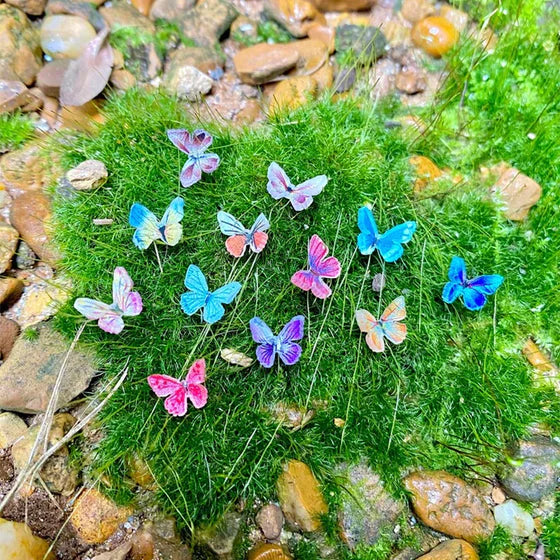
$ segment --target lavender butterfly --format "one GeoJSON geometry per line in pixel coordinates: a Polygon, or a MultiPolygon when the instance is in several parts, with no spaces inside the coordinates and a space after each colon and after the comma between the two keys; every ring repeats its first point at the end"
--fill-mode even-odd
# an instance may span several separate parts
{"type": "Polygon", "coordinates": [[[117,267],[114,271],[113,288],[113,302],[111,305],[89,298],[77,298],[74,304],[75,309],[77,310],[89,320],[98,320],[98,326],[106,332],[113,334],[119,334],[124,328],[123,316],[135,316],[140,314],[143,306],[140,294],[132,291],[133,283],[126,270],[122,267],[117,267]]]}
{"type": "Polygon", "coordinates": [[[169,139],[177,148],[189,156],[187,161],[183,167],[180,176],[180,181],[183,187],[190,187],[201,179],[202,173],[212,173],[217,169],[220,163],[220,159],[218,155],[214,153],[206,153],[213,140],[212,136],[204,130],[200,129],[195,130],[192,134],[188,131],[184,129],[172,129],[167,131],[167,135],[169,139]]]}
{"type": "Polygon", "coordinates": [[[293,365],[299,361],[302,351],[301,347],[296,341],[302,340],[304,333],[304,316],[299,315],[292,318],[284,327],[276,337],[272,331],[264,321],[258,317],[254,317],[250,322],[250,328],[253,339],[258,345],[256,352],[257,357],[261,365],[266,368],[272,368],[277,354],[282,362],[286,365],[293,365]]]}

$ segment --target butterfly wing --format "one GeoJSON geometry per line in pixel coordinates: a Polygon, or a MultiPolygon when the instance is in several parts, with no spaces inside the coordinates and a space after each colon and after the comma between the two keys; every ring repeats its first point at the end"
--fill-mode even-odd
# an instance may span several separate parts
{"type": "Polygon", "coordinates": [[[147,379],[149,385],[158,397],[165,397],[170,395],[177,391],[182,386],[181,382],[174,378],[166,375],[158,374],[153,374],[155,375],[150,375],[147,379]]]}
{"type": "Polygon", "coordinates": [[[257,218],[254,223],[250,231],[250,235],[249,237],[251,250],[256,253],[260,253],[265,247],[267,243],[268,235],[264,232],[269,229],[270,225],[268,220],[265,215],[261,213],[257,218]]]}
{"type": "Polygon", "coordinates": [[[361,331],[366,333],[366,342],[369,348],[374,352],[378,353],[384,351],[384,338],[382,326],[371,313],[364,309],[357,309],[355,315],[357,323],[361,331]]]}
{"type": "Polygon", "coordinates": [[[271,330],[265,322],[257,316],[250,320],[250,330],[254,341],[259,344],[256,351],[257,358],[262,366],[269,369],[273,365],[276,353],[276,338],[271,330]]]}
{"type": "Polygon", "coordinates": [[[205,382],[206,370],[205,359],[199,359],[193,363],[193,364],[190,368],[186,378],[188,396],[196,409],[202,408],[207,402],[208,396],[207,389],[201,384],[205,382]]]}
{"type": "Polygon", "coordinates": [[[189,146],[189,153],[198,156],[204,152],[211,146],[213,141],[213,137],[206,131],[202,129],[196,129],[191,136],[191,143],[189,146]]]}
{"type": "Polygon", "coordinates": [[[287,197],[293,185],[284,171],[276,162],[272,162],[268,169],[267,175],[268,179],[267,190],[270,195],[276,200],[287,197]]]}
{"type": "Polygon", "coordinates": [[[406,313],[405,300],[404,296],[399,296],[389,304],[383,313],[379,322],[388,323],[401,321],[406,318],[406,313]]]}
{"type": "Polygon", "coordinates": [[[193,139],[189,131],[185,129],[171,129],[167,131],[167,135],[169,139],[178,149],[187,154],[190,154],[193,147],[193,139]]]}
{"type": "Polygon", "coordinates": [[[185,286],[189,291],[181,295],[181,307],[187,315],[192,315],[201,309],[204,305],[209,294],[207,282],[202,272],[198,266],[194,265],[190,265],[187,270],[185,281],[185,286]]]}
{"type": "Polygon", "coordinates": [[[446,283],[443,289],[442,298],[444,302],[450,304],[454,302],[458,297],[462,295],[467,280],[466,265],[464,259],[456,256],[452,258],[448,272],[449,282],[446,283]]]}
{"type": "Polygon", "coordinates": [[[182,169],[180,175],[180,182],[183,187],[187,188],[193,185],[198,182],[201,178],[202,174],[202,170],[197,159],[193,157],[189,156],[182,169]]]}
{"type": "Polygon", "coordinates": [[[292,189],[288,196],[292,204],[293,208],[297,211],[303,210],[309,207],[313,201],[313,197],[319,194],[323,189],[327,183],[328,179],[324,174],[307,180],[292,189]]]}
{"type": "Polygon", "coordinates": [[[109,305],[99,301],[88,298],[77,298],[73,306],[83,315],[88,319],[93,320],[98,320],[98,326],[103,330],[111,334],[118,334],[124,329],[124,321],[122,320],[121,313],[109,305]]]}
{"type": "Polygon", "coordinates": [[[220,162],[220,158],[217,154],[208,152],[198,157],[198,162],[203,172],[208,173],[213,173],[219,166],[220,162]]]}
{"type": "Polygon", "coordinates": [[[294,365],[300,358],[302,351],[301,346],[294,341],[303,339],[304,333],[304,316],[299,315],[292,318],[284,327],[280,332],[278,336],[278,353],[280,358],[285,365],[294,365]]]}
{"type": "Polygon", "coordinates": [[[294,274],[291,278],[291,282],[297,287],[305,291],[309,291],[313,284],[314,280],[314,276],[312,272],[307,270],[300,270],[294,274]]]}
{"type": "Polygon", "coordinates": [[[380,236],[377,241],[377,247],[381,255],[386,262],[394,262],[402,256],[404,249],[402,244],[410,241],[416,229],[416,222],[412,221],[409,221],[392,228],[380,236]]]}
{"type": "Polygon", "coordinates": [[[127,316],[134,316],[139,315],[143,308],[142,299],[139,293],[132,291],[133,283],[125,268],[123,267],[116,267],[114,272],[113,285],[113,304],[117,306],[122,311],[122,315],[127,316]]]}
{"type": "Polygon", "coordinates": [[[375,250],[379,235],[377,226],[372,212],[370,208],[363,206],[358,211],[358,226],[360,230],[360,234],[358,235],[357,242],[360,253],[364,255],[370,255],[375,250]]]}
{"type": "Polygon", "coordinates": [[[204,313],[203,317],[206,322],[213,324],[222,318],[225,312],[223,304],[230,304],[241,290],[242,285],[238,282],[232,282],[220,288],[211,294],[207,299],[204,309],[204,313]]]}
{"type": "Polygon", "coordinates": [[[327,257],[328,252],[328,248],[318,235],[314,234],[310,240],[308,248],[308,259],[310,270],[316,274],[316,275],[328,278],[337,278],[341,273],[340,262],[334,256],[327,257]]]}
{"type": "Polygon", "coordinates": [[[495,293],[502,284],[504,280],[504,277],[500,275],[482,275],[471,280],[467,282],[467,287],[477,291],[487,296],[495,293]]]}
{"type": "Polygon", "coordinates": [[[487,298],[484,294],[472,288],[467,287],[462,289],[462,300],[466,308],[472,311],[476,311],[482,309],[486,303],[487,298]]]}
{"type": "Polygon", "coordinates": [[[129,216],[129,224],[133,227],[137,228],[133,236],[133,242],[135,246],[144,251],[154,241],[162,238],[158,221],[155,215],[144,206],[138,203],[134,203],[131,208],[129,216]]]}
{"type": "Polygon", "coordinates": [[[231,255],[237,258],[243,256],[248,242],[249,232],[243,225],[243,224],[232,215],[223,211],[219,211],[217,215],[218,222],[221,232],[229,237],[226,241],[226,248],[231,255]]]}
{"type": "Polygon", "coordinates": [[[175,417],[181,417],[185,415],[187,411],[188,405],[187,397],[188,397],[187,389],[182,385],[164,401],[164,406],[169,414],[175,417]]]}
{"type": "Polygon", "coordinates": [[[182,226],[180,223],[184,216],[184,200],[180,197],[176,197],[171,203],[167,209],[159,225],[160,231],[163,230],[163,241],[169,245],[174,246],[178,244],[181,238],[182,232],[182,226]]]}
{"type": "Polygon", "coordinates": [[[329,297],[332,293],[331,288],[323,281],[321,277],[315,276],[312,283],[311,290],[314,296],[320,299],[325,299],[329,297]]]}

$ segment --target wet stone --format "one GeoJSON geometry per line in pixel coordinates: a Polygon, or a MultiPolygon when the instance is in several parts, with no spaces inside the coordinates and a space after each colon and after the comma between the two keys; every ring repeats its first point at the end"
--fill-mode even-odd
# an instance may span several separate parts
{"type": "Polygon", "coordinates": [[[267,504],[260,509],[257,514],[255,520],[262,532],[265,538],[271,540],[277,539],[280,535],[283,527],[284,517],[281,508],[275,504],[267,504]]]}
{"type": "Polygon", "coordinates": [[[233,58],[234,66],[237,73],[243,82],[250,84],[262,84],[270,81],[286,72],[296,66],[300,58],[298,51],[289,44],[275,44],[261,43],[245,49],[240,50],[233,58]]]}
{"type": "Polygon", "coordinates": [[[213,47],[228,30],[238,14],[234,6],[225,0],[206,0],[198,3],[189,13],[189,17],[182,20],[182,30],[185,35],[194,40],[200,46],[208,46],[213,47]]]}
{"type": "MultiPolygon", "coordinates": [[[[0,315],[0,360],[6,360],[10,353],[20,332],[20,328],[16,322],[0,315]]],[[[2,445],[0,441],[0,448],[7,445],[2,445]]],[[[3,441],[5,444],[5,439],[3,441]]]]}
{"type": "Polygon", "coordinates": [[[446,53],[456,44],[459,39],[459,33],[450,21],[440,16],[430,16],[418,22],[413,28],[411,37],[414,44],[419,47],[432,56],[438,58],[446,53]]]}
{"type": "Polygon", "coordinates": [[[41,28],[41,46],[44,52],[53,58],[58,59],[76,59],[81,55],[89,42],[96,37],[96,32],[92,25],[84,19],[78,16],[68,15],[54,15],[46,17],[43,21],[41,28]]]}
{"type": "Polygon", "coordinates": [[[336,27],[336,51],[342,53],[351,51],[357,59],[359,63],[366,65],[371,64],[384,55],[386,51],[387,41],[382,31],[378,27],[372,26],[363,26],[351,24],[343,24],[336,27]]]}
{"type": "Polygon", "coordinates": [[[18,231],[8,224],[0,221],[0,275],[10,268],[14,254],[15,254],[18,243],[19,237],[18,231]]]}

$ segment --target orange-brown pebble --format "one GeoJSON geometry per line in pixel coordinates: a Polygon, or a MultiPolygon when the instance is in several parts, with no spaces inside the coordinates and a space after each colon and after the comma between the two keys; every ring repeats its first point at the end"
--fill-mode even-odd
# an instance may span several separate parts
{"type": "Polygon", "coordinates": [[[411,33],[413,43],[432,56],[439,58],[450,50],[457,42],[459,38],[459,33],[452,23],[440,16],[431,16],[422,20],[415,25],[411,33]]]}
{"type": "Polygon", "coordinates": [[[310,39],[314,39],[318,40],[322,42],[327,46],[329,54],[333,53],[335,49],[335,29],[326,25],[323,25],[319,23],[314,23],[309,27],[308,32],[308,36],[310,39]]]}
{"type": "Polygon", "coordinates": [[[414,192],[418,193],[425,189],[429,184],[431,182],[441,176],[442,172],[434,162],[425,156],[412,156],[409,160],[410,165],[414,168],[416,174],[416,178],[414,186],[414,192]]]}
{"type": "Polygon", "coordinates": [[[248,552],[247,560],[292,560],[292,556],[281,546],[276,544],[266,543],[257,545],[248,552]]]}

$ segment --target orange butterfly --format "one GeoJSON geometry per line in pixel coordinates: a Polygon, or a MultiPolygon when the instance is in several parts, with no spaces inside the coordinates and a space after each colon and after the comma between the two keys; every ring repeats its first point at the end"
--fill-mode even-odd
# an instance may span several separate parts
{"type": "Polygon", "coordinates": [[[260,253],[264,248],[268,240],[268,236],[265,232],[269,229],[270,225],[266,217],[262,213],[258,216],[250,230],[246,229],[240,221],[230,214],[223,211],[219,211],[217,217],[220,229],[223,234],[229,236],[226,242],[226,248],[231,255],[237,258],[242,257],[248,245],[254,253],[260,253]]]}

